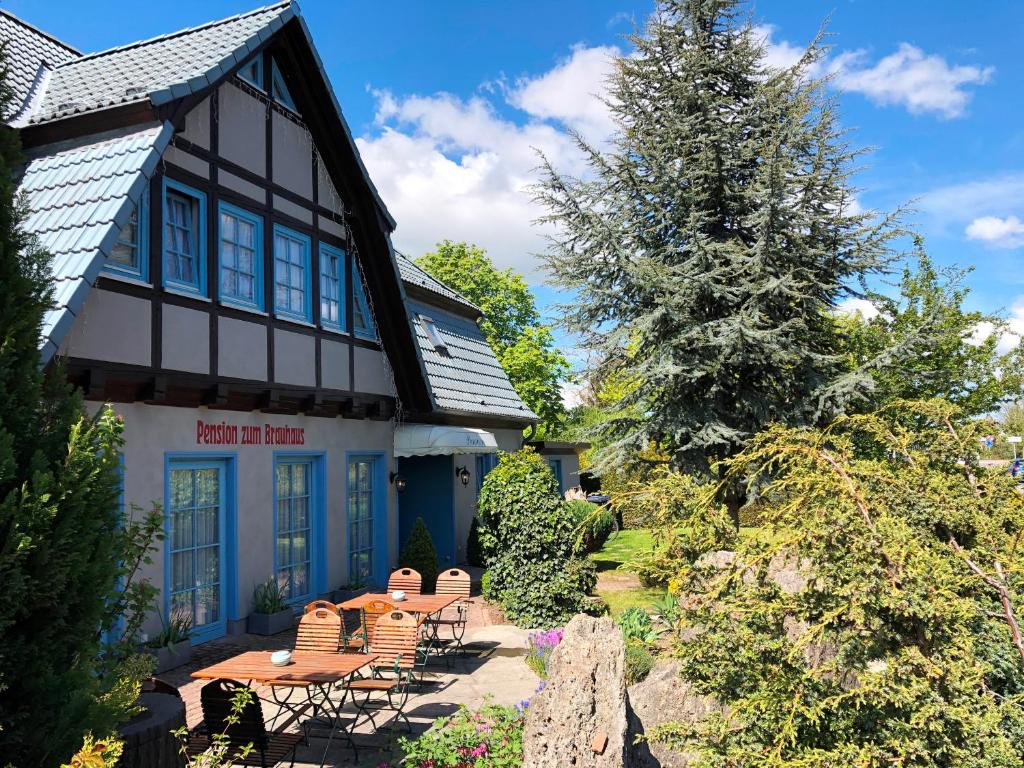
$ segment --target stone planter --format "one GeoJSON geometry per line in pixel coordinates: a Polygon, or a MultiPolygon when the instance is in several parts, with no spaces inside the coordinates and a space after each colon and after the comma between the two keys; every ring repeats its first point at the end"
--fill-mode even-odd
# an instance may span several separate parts
{"type": "Polygon", "coordinates": [[[128,722],[118,727],[118,733],[124,744],[124,751],[118,763],[119,768],[180,768],[185,765],[185,760],[180,751],[180,744],[171,732],[186,725],[184,702],[179,697],[160,693],[142,693],[138,702],[145,710],[128,722]]]}
{"type": "Polygon", "coordinates": [[[250,613],[247,620],[247,631],[251,634],[267,636],[277,634],[292,628],[293,624],[293,611],[289,607],[281,611],[272,614],[256,613],[250,613]]]}
{"type": "Polygon", "coordinates": [[[157,664],[154,674],[158,675],[188,663],[192,657],[192,644],[190,638],[172,645],[155,648],[149,647],[145,650],[157,657],[157,664]]]}
{"type": "Polygon", "coordinates": [[[333,591],[331,600],[335,603],[341,603],[372,591],[370,585],[356,589],[340,588],[333,591]]]}

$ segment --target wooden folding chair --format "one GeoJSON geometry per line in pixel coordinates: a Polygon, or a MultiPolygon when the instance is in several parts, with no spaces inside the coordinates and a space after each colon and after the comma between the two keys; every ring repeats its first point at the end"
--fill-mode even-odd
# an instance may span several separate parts
{"type": "Polygon", "coordinates": [[[306,605],[304,608],[304,613],[309,613],[319,609],[324,609],[333,611],[338,614],[338,608],[334,603],[324,600],[314,600],[306,605]]]}
{"type": "Polygon", "coordinates": [[[403,591],[409,594],[420,594],[422,587],[422,577],[416,570],[409,568],[402,568],[393,572],[389,577],[387,589],[389,593],[396,591],[403,591]]]}
{"type": "Polygon", "coordinates": [[[417,661],[417,649],[420,624],[414,615],[398,610],[391,610],[377,619],[370,643],[370,652],[377,655],[377,659],[373,664],[373,677],[351,681],[347,687],[353,694],[353,700],[360,715],[366,715],[376,730],[377,724],[372,712],[387,708],[395,712],[395,719],[402,718],[411,732],[411,724],[404,711],[408,699],[417,661]],[[383,694],[387,700],[372,700],[374,693],[383,694]],[[363,702],[356,701],[356,692],[365,692],[363,702]]]}
{"type": "MultiPolygon", "coordinates": [[[[301,616],[297,630],[294,651],[295,655],[324,653],[335,654],[341,652],[342,634],[342,620],[333,604],[328,603],[328,607],[316,607],[301,616]]],[[[278,683],[271,686],[271,694],[274,702],[297,717],[312,706],[314,718],[318,715],[318,708],[305,684],[290,685],[278,683]],[[292,691],[297,689],[306,690],[307,695],[305,701],[292,702],[292,691]],[[278,693],[279,689],[287,690],[287,694],[281,698],[278,693]]]]}
{"type": "Polygon", "coordinates": [[[254,692],[250,702],[241,710],[238,722],[229,724],[228,719],[231,714],[235,695],[246,687],[232,680],[218,679],[203,686],[200,693],[205,727],[204,731],[191,733],[186,751],[189,756],[194,757],[204,754],[212,746],[209,734],[226,735],[229,747],[225,764],[255,765],[267,768],[281,764],[290,755],[290,765],[294,766],[296,748],[305,738],[304,734],[279,731],[268,731],[264,722],[261,702],[254,692]],[[253,749],[244,758],[241,753],[248,744],[253,749]]]}
{"type": "Polygon", "coordinates": [[[465,648],[462,642],[466,627],[468,612],[468,602],[471,591],[471,579],[469,574],[459,569],[452,568],[446,570],[439,574],[437,579],[436,594],[457,596],[459,600],[451,604],[449,615],[442,611],[440,615],[427,621],[436,640],[448,642],[448,638],[441,638],[438,631],[442,627],[450,627],[452,634],[451,641],[457,651],[464,655],[465,648]]]}
{"type": "Polygon", "coordinates": [[[375,599],[366,603],[361,610],[362,638],[364,642],[364,648],[367,644],[367,639],[373,637],[373,633],[376,623],[380,616],[395,609],[394,605],[389,602],[383,600],[375,599]]]}

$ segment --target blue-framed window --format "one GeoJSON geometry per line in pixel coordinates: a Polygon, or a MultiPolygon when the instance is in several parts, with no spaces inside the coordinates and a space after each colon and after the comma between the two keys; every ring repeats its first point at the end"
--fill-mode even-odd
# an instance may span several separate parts
{"type": "Polygon", "coordinates": [[[562,461],[561,459],[548,459],[548,464],[557,481],[560,492],[564,492],[565,489],[563,484],[562,461]]]}
{"type": "Polygon", "coordinates": [[[376,339],[377,335],[367,299],[365,287],[355,260],[353,258],[352,273],[353,299],[353,330],[356,336],[368,339],[376,339]]]}
{"type": "Polygon", "coordinates": [[[349,558],[348,569],[350,583],[374,583],[382,585],[386,582],[389,568],[387,548],[386,493],[386,484],[383,477],[385,457],[379,453],[354,454],[347,454],[346,501],[349,558]]]}
{"type": "Polygon", "coordinates": [[[207,296],[206,255],[206,197],[202,192],[165,177],[164,190],[163,282],[165,286],[203,296],[207,296]]]}
{"type": "Polygon", "coordinates": [[[345,330],[345,308],[344,304],[345,290],[344,265],[345,261],[345,254],[343,250],[320,243],[319,248],[320,270],[320,321],[323,326],[337,330],[345,330]]]}
{"type": "Polygon", "coordinates": [[[107,260],[105,266],[106,271],[144,281],[148,280],[149,244],[149,192],[147,186],[144,190],[139,201],[134,207],[127,223],[123,226],[107,260]]]}
{"type": "Polygon", "coordinates": [[[221,201],[219,205],[218,227],[219,255],[219,295],[222,302],[259,310],[263,309],[263,217],[221,201]]]}
{"type": "Polygon", "coordinates": [[[271,66],[272,71],[271,86],[271,94],[273,99],[291,110],[297,113],[298,111],[283,78],[276,61],[272,59],[271,66]]]}
{"type": "Polygon", "coordinates": [[[478,454],[475,459],[476,469],[476,490],[478,496],[482,488],[483,483],[488,473],[498,465],[498,458],[497,454],[489,453],[491,454],[478,454]]]}
{"type": "Polygon", "coordinates": [[[263,72],[262,55],[258,54],[243,65],[238,71],[238,76],[245,81],[257,88],[263,91],[263,72]]]}
{"type": "Polygon", "coordinates": [[[306,321],[312,321],[311,300],[311,239],[295,231],[275,224],[274,231],[274,252],[275,310],[277,314],[284,317],[306,321]]]}
{"type": "Polygon", "coordinates": [[[179,617],[191,618],[193,641],[201,642],[225,635],[229,607],[233,604],[234,552],[232,530],[234,495],[228,460],[217,458],[175,458],[168,456],[165,470],[166,500],[165,618],[169,621],[179,617]]]}
{"type": "Polygon", "coordinates": [[[275,552],[274,566],[277,583],[289,602],[306,602],[322,590],[325,575],[324,560],[324,522],[323,455],[305,455],[275,454],[275,508],[274,512],[275,552]]]}

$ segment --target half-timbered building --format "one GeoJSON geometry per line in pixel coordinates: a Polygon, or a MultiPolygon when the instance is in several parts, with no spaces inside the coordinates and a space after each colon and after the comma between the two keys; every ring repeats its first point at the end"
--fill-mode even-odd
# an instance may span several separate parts
{"type": "Polygon", "coordinates": [[[179,613],[192,617],[197,642],[240,629],[249,611],[253,586],[273,576],[296,605],[348,583],[384,582],[412,521],[423,516],[434,537],[442,566],[461,561],[479,484],[498,450],[519,448],[523,428],[537,419],[517,396],[478,329],[479,309],[393,251],[390,236],[396,225],[371,181],[296,3],[282,2],[223,20],[88,55],[1,11],[0,38],[6,41],[14,103],[3,118],[20,132],[27,159],[20,185],[29,212],[26,226],[52,255],[56,297],[40,338],[44,365],[59,362],[93,409],[112,402],[125,421],[124,496],[127,504],[162,504],[167,535],[148,575],[161,590],[161,605],[149,628],[179,613]]]}

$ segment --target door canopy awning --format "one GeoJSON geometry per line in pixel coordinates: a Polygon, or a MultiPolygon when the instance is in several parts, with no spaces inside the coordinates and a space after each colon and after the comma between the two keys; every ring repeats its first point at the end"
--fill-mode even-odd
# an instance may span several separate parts
{"type": "Polygon", "coordinates": [[[498,452],[497,442],[493,434],[481,429],[452,426],[414,425],[406,425],[396,427],[394,441],[394,456],[399,457],[427,456],[458,454],[482,454],[498,452]]]}

